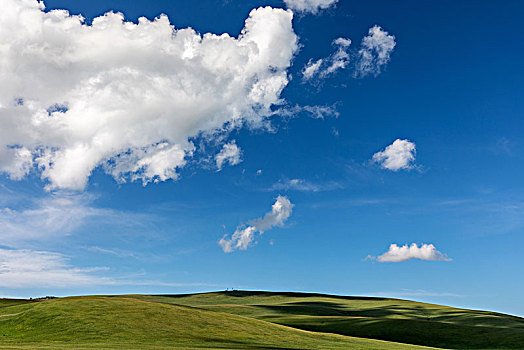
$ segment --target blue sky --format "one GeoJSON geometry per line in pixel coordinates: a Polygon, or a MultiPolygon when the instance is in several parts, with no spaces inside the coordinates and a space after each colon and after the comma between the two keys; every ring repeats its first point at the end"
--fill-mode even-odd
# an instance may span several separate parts
{"type": "Polygon", "coordinates": [[[28,297],[101,293],[172,293],[217,290],[229,288],[321,292],[342,294],[389,296],[522,315],[524,221],[522,89],[522,1],[506,1],[503,6],[490,1],[375,1],[210,1],[82,1],[46,0],[44,10],[33,0],[8,0],[0,25],[1,58],[0,135],[0,295],[28,297]],[[123,22],[105,12],[122,12],[126,21],[137,23],[141,15],[152,21],[163,12],[171,21],[143,22],[128,32],[123,22]],[[83,23],[53,9],[65,9],[86,19],[83,23]],[[204,33],[230,34],[221,40],[204,33]],[[308,79],[304,69],[317,66],[308,79]]]}

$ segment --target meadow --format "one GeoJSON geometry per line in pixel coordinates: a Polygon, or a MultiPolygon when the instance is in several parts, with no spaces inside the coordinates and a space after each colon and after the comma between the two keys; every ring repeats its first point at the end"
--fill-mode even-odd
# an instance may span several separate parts
{"type": "Polygon", "coordinates": [[[522,349],[524,342],[524,319],[507,315],[482,311],[474,311],[394,299],[333,296],[317,294],[234,291],[181,295],[138,295],[69,297],[41,301],[4,299],[0,300],[0,349],[200,349],[204,348],[227,349],[412,349],[446,348],[451,349],[522,349]]]}

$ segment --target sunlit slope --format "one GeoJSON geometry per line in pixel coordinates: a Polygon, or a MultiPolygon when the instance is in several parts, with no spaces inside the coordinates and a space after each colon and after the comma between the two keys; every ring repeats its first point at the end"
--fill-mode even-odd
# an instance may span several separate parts
{"type": "Polygon", "coordinates": [[[237,291],[233,292],[209,293],[181,296],[141,296],[143,298],[182,305],[187,305],[246,316],[306,330],[368,338],[453,349],[524,349],[524,318],[490,312],[468,310],[395,299],[333,296],[316,294],[289,293],[251,292],[237,291]]]}
{"type": "Polygon", "coordinates": [[[420,349],[420,347],[335,335],[308,332],[236,315],[157,302],[118,297],[72,297],[31,303],[0,308],[0,348],[15,349],[164,349],[182,348],[186,349],[209,348],[234,349],[396,349],[402,350],[420,349]]]}

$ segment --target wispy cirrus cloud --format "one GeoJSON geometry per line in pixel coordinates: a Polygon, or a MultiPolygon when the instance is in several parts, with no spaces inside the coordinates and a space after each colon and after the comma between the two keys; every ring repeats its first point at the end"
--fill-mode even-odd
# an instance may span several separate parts
{"type": "Polygon", "coordinates": [[[272,185],[268,190],[271,191],[289,191],[291,190],[305,192],[317,192],[334,190],[343,188],[342,184],[335,182],[315,183],[308,181],[304,179],[286,179],[280,180],[272,185]]]}
{"type": "Polygon", "coordinates": [[[60,253],[28,249],[8,249],[0,248],[0,287],[15,290],[25,288],[45,288],[54,290],[61,289],[82,288],[85,292],[85,288],[105,286],[146,286],[169,287],[216,287],[218,284],[193,282],[174,282],[152,279],[146,274],[122,276],[106,276],[110,270],[108,267],[100,266],[85,268],[74,267],[69,256],[60,253]]]}
{"type": "Polygon", "coordinates": [[[274,114],[284,117],[296,117],[297,115],[304,114],[312,118],[317,119],[324,119],[329,117],[338,118],[340,114],[337,109],[337,105],[335,104],[330,106],[322,105],[305,105],[301,106],[299,105],[291,106],[287,106],[281,107],[275,110],[274,114]]]}
{"type": "Polygon", "coordinates": [[[114,283],[113,279],[99,276],[92,274],[98,271],[106,271],[107,267],[83,268],[75,268],[69,262],[69,258],[62,254],[46,251],[41,251],[25,249],[4,249],[0,248],[0,287],[7,288],[42,287],[55,287],[59,288],[75,286],[74,287],[110,284],[114,283]]]}
{"type": "MultiPolygon", "coordinates": [[[[44,197],[34,199],[26,197],[21,204],[16,204],[14,199],[9,200],[0,207],[0,245],[16,248],[26,247],[28,243],[35,244],[62,238],[73,235],[87,225],[92,223],[105,224],[109,227],[123,227],[136,229],[142,227],[149,227],[158,219],[154,213],[136,213],[97,207],[95,204],[96,196],[88,193],[55,192],[44,197]]],[[[21,200],[21,195],[16,200],[21,200]]]]}
{"type": "Polygon", "coordinates": [[[55,193],[44,198],[32,200],[24,209],[13,209],[9,207],[0,208],[0,244],[8,245],[12,245],[22,241],[47,239],[58,236],[64,236],[69,234],[84,223],[89,217],[105,216],[112,215],[110,211],[89,206],[89,203],[93,200],[93,196],[86,194],[73,194],[55,193]]]}

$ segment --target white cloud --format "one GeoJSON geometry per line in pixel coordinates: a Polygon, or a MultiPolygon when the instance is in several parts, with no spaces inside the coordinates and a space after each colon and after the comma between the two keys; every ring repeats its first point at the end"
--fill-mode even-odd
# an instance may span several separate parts
{"type": "Polygon", "coordinates": [[[383,168],[393,171],[397,171],[401,169],[412,169],[416,153],[416,147],[415,143],[405,140],[396,139],[391,145],[386,147],[384,151],[378,152],[373,155],[372,161],[378,163],[383,168]]]}
{"type": "MultiPolygon", "coordinates": [[[[395,37],[382,29],[380,26],[375,26],[369,29],[368,35],[363,38],[359,52],[351,54],[357,57],[352,67],[354,77],[364,77],[368,75],[378,76],[382,71],[385,65],[390,61],[390,57],[396,45],[395,37]]],[[[336,51],[328,57],[316,60],[310,59],[302,71],[302,80],[305,82],[315,83],[320,79],[326,78],[339,70],[348,68],[350,63],[350,48],[352,41],[349,39],[341,37],[333,41],[336,51]]]]}
{"type": "Polygon", "coordinates": [[[394,35],[390,35],[379,26],[377,25],[369,29],[368,36],[364,37],[358,55],[359,56],[355,73],[355,76],[359,77],[363,77],[371,74],[376,76],[380,74],[383,68],[390,60],[390,56],[396,45],[395,39],[394,35]]]}
{"type": "Polygon", "coordinates": [[[246,250],[255,240],[255,236],[257,232],[261,234],[270,229],[276,226],[283,226],[286,220],[291,216],[294,205],[290,202],[288,198],[284,196],[278,196],[272,207],[272,211],[265,214],[264,218],[260,218],[249,221],[247,225],[239,226],[229,239],[226,235],[219,242],[219,244],[222,248],[224,252],[229,253],[235,250],[246,250]]]}
{"type": "Polygon", "coordinates": [[[43,199],[35,200],[31,207],[20,211],[6,207],[0,209],[0,244],[6,244],[11,245],[23,240],[46,239],[58,235],[62,236],[68,234],[83,223],[86,218],[106,214],[103,210],[96,209],[88,206],[87,203],[91,201],[91,197],[87,195],[71,195],[55,194],[43,199]]]}
{"type": "Polygon", "coordinates": [[[32,243],[47,241],[75,234],[80,229],[87,224],[94,223],[104,223],[107,227],[120,228],[125,227],[129,229],[141,227],[150,227],[159,219],[153,214],[148,214],[120,211],[96,207],[92,204],[96,197],[88,194],[73,194],[58,192],[44,198],[34,199],[23,198],[20,194],[16,200],[10,199],[0,209],[0,245],[19,248],[25,247],[28,242],[32,243]],[[16,209],[22,204],[23,209],[16,209]]]}
{"type": "Polygon", "coordinates": [[[293,190],[305,192],[315,192],[332,190],[336,189],[340,189],[342,186],[338,183],[334,182],[322,183],[313,183],[303,179],[290,179],[286,180],[281,180],[273,184],[270,189],[271,191],[278,190],[286,191],[289,190],[293,190]]]}
{"type": "Polygon", "coordinates": [[[186,156],[192,156],[195,147],[190,143],[185,150],[179,145],[169,145],[166,141],[156,145],[143,149],[138,149],[132,152],[121,154],[111,159],[111,162],[104,164],[104,168],[108,174],[111,174],[114,178],[120,182],[125,182],[128,178],[132,181],[138,180],[142,180],[144,186],[152,181],[156,183],[170,179],[177,180],[178,176],[176,168],[186,165],[186,156]]]}
{"type": "Polygon", "coordinates": [[[242,153],[240,148],[236,145],[235,140],[227,144],[224,144],[222,149],[215,157],[216,165],[219,171],[221,170],[225,162],[228,162],[231,166],[238,164],[242,161],[241,156],[242,153]]]}
{"type": "Polygon", "coordinates": [[[271,189],[274,190],[291,190],[289,189],[308,192],[319,192],[319,186],[302,179],[289,179],[291,180],[280,181],[274,184],[271,189]]]}
{"type": "Polygon", "coordinates": [[[340,114],[337,110],[336,105],[329,106],[313,105],[304,105],[306,106],[294,105],[296,106],[288,107],[290,106],[280,108],[274,112],[283,117],[293,117],[299,114],[303,113],[307,115],[312,118],[318,119],[322,119],[330,117],[339,118],[340,114]]]}
{"type": "Polygon", "coordinates": [[[101,269],[100,268],[88,269],[82,269],[74,268],[68,263],[68,259],[64,255],[56,253],[44,251],[37,251],[24,249],[14,250],[0,248],[0,287],[7,288],[40,287],[72,287],[97,285],[114,283],[109,279],[92,275],[91,273],[101,269]]]}
{"type": "Polygon", "coordinates": [[[36,0],[3,0],[0,15],[0,104],[0,171],[7,172],[14,180],[25,176],[34,162],[50,189],[83,189],[92,171],[100,165],[117,180],[163,181],[178,178],[177,169],[183,167],[196,148],[189,139],[200,135],[210,138],[218,132],[247,124],[253,127],[262,126],[271,112],[271,106],[281,103],[280,94],[288,82],[287,70],[297,49],[297,38],[292,27],[292,12],[268,7],[252,10],[239,37],[209,33],[201,35],[190,28],[176,30],[165,15],[151,21],[141,17],[137,24],[125,22],[122,13],[108,13],[93,20],[91,25],[85,24],[81,16],[73,16],[62,10],[45,12],[43,3],[36,0]]]}
{"type": "Polygon", "coordinates": [[[351,44],[351,40],[344,38],[339,38],[334,40],[333,44],[339,48],[337,50],[331,58],[331,64],[326,70],[324,74],[328,75],[333,73],[339,69],[345,69],[349,62],[349,55],[347,51],[351,44]]]}
{"type": "Polygon", "coordinates": [[[20,180],[29,173],[33,165],[33,158],[30,151],[26,148],[9,148],[5,147],[0,149],[0,173],[4,173],[8,174],[11,179],[16,180],[20,180]]]}
{"type": "Polygon", "coordinates": [[[340,69],[345,69],[350,62],[349,48],[352,40],[344,38],[339,38],[333,41],[333,45],[337,48],[335,52],[325,59],[320,59],[316,61],[310,60],[304,68],[302,72],[303,77],[303,81],[310,81],[315,78],[318,79],[323,79],[333,74],[340,69]]]}
{"type": "Polygon", "coordinates": [[[376,260],[380,262],[401,262],[406,261],[412,259],[416,259],[434,261],[452,261],[446,255],[438,251],[433,244],[422,244],[419,248],[416,243],[412,243],[409,247],[408,245],[399,246],[395,244],[391,244],[387,252],[377,257],[376,260]]]}
{"type": "Polygon", "coordinates": [[[308,80],[312,78],[317,75],[323,63],[323,59],[318,59],[317,61],[313,61],[311,58],[304,68],[302,72],[304,80],[308,80]]]}
{"type": "Polygon", "coordinates": [[[254,240],[257,229],[252,226],[248,226],[243,228],[238,228],[232,235],[230,239],[224,238],[220,239],[219,244],[222,248],[224,252],[228,253],[232,252],[237,249],[242,250],[246,250],[254,240]]]}
{"type": "Polygon", "coordinates": [[[298,12],[307,12],[311,13],[316,14],[321,10],[326,9],[336,4],[339,0],[283,0],[288,8],[298,12]]]}
{"type": "Polygon", "coordinates": [[[192,286],[205,286],[210,287],[215,285],[202,283],[176,283],[143,279],[145,275],[133,276],[122,276],[118,279],[100,275],[100,273],[109,271],[108,267],[78,268],[73,266],[66,255],[54,252],[25,249],[6,249],[0,248],[0,288],[8,288],[12,289],[23,288],[83,288],[107,285],[158,286],[185,287],[192,286]]]}
{"type": "Polygon", "coordinates": [[[278,196],[275,202],[272,206],[272,211],[265,214],[266,215],[262,218],[251,220],[248,224],[255,227],[261,233],[272,228],[276,226],[283,226],[286,220],[291,216],[292,210],[294,206],[287,197],[283,196],[278,196]]]}

